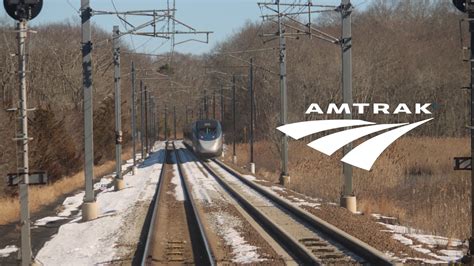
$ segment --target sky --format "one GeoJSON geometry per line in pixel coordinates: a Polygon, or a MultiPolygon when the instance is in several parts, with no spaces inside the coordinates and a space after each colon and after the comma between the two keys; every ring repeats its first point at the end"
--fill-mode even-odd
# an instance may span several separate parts
{"type": "MultiPolygon", "coordinates": [[[[175,51],[186,53],[199,54],[209,52],[217,43],[222,41],[237,31],[249,21],[261,23],[261,13],[256,1],[264,0],[176,0],[176,18],[199,31],[213,31],[208,44],[196,42],[187,42],[176,46],[175,51]]],[[[53,22],[70,21],[80,23],[78,11],[80,4],[80,0],[44,0],[43,9],[39,16],[31,22],[33,26],[53,22]]],[[[155,38],[132,36],[126,36],[126,41],[139,52],[152,53],[162,53],[170,50],[170,43],[166,40],[155,38]]],[[[164,9],[167,5],[167,0],[113,0],[118,11],[164,9]]],[[[114,25],[119,25],[122,32],[126,30],[124,26],[116,16],[111,15],[93,16],[93,23],[107,31],[111,32],[114,25]]],[[[111,0],[91,0],[91,9],[103,11],[115,11],[111,0]]],[[[178,36],[176,42],[184,41],[190,38],[197,38],[201,40],[206,40],[205,35],[200,36],[178,36]]],[[[335,0],[319,0],[317,4],[325,4],[338,5],[341,1],[335,0]]],[[[370,0],[352,0],[356,6],[363,5],[370,0]]],[[[129,16],[129,20],[135,25],[145,22],[129,16]]],[[[6,15],[2,7],[0,15],[6,15]]],[[[281,1],[284,2],[293,2],[293,0],[281,1]]],[[[184,30],[184,28],[177,28],[177,30],[184,30]]]]}

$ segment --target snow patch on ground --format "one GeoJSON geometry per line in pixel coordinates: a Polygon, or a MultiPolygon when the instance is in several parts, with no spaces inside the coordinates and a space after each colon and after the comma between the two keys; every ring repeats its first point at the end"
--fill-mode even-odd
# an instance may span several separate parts
{"type": "Polygon", "coordinates": [[[277,186],[272,186],[271,189],[275,191],[285,191],[285,188],[284,188],[277,186]]]}
{"type": "Polygon", "coordinates": [[[172,184],[174,184],[175,185],[174,192],[175,197],[177,201],[184,201],[184,193],[181,180],[179,176],[178,168],[176,164],[173,164],[173,176],[171,180],[172,184]]]}
{"type": "MultiPolygon", "coordinates": [[[[191,192],[195,200],[201,201],[205,204],[209,205],[213,203],[213,198],[222,199],[222,198],[218,192],[218,185],[213,177],[204,175],[201,170],[195,162],[191,159],[187,153],[184,152],[180,154],[183,162],[182,165],[185,176],[187,176],[192,189],[191,188],[191,192]]],[[[184,146],[179,142],[175,142],[176,148],[184,148],[184,146]]]]}
{"type": "MultiPolygon", "coordinates": [[[[204,174],[199,164],[196,163],[187,152],[181,152],[181,156],[184,173],[190,186],[190,192],[193,196],[195,200],[206,206],[219,209],[219,211],[212,212],[207,218],[211,227],[224,241],[226,245],[229,245],[232,251],[232,261],[239,264],[256,263],[267,260],[264,258],[260,258],[258,251],[258,247],[253,246],[245,240],[245,236],[242,232],[242,222],[241,218],[233,216],[220,207],[229,204],[228,195],[222,190],[217,182],[212,176],[204,174]]],[[[185,147],[180,141],[175,143],[177,149],[185,147]]]]}
{"type": "Polygon", "coordinates": [[[240,221],[234,217],[222,213],[213,214],[216,216],[217,225],[219,228],[218,232],[221,236],[225,240],[226,244],[232,247],[233,259],[231,260],[235,263],[247,264],[248,263],[255,263],[265,261],[265,259],[261,258],[257,252],[258,248],[248,243],[235,228],[241,227],[240,221]]]}
{"type": "MultiPolygon", "coordinates": [[[[456,262],[464,256],[466,247],[460,239],[450,239],[445,237],[426,234],[423,231],[409,227],[379,222],[382,225],[388,229],[383,231],[393,233],[393,238],[419,252],[433,257],[433,260],[407,257],[405,258],[397,258],[404,263],[407,261],[419,261],[424,263],[433,264],[456,262]],[[440,249],[441,246],[445,249],[440,249]]],[[[388,221],[392,222],[398,220],[393,217],[383,216],[379,214],[373,214],[371,215],[380,221],[388,221]]]]}
{"type": "MultiPolygon", "coordinates": [[[[164,158],[163,143],[158,143],[153,149],[158,152],[153,154],[138,168],[135,176],[128,174],[124,176],[126,188],[117,192],[113,191],[113,187],[107,188],[112,180],[108,178],[104,178],[93,186],[104,191],[96,196],[100,215],[95,221],[82,222],[80,209],[84,195],[84,191],[66,199],[63,204],[64,210],[59,213],[57,218],[48,217],[35,221],[40,224],[56,219],[67,217],[73,219],[60,227],[57,234],[38,252],[37,259],[45,265],[88,265],[107,264],[115,259],[115,246],[118,242],[121,230],[128,223],[125,219],[129,213],[133,212],[135,204],[139,201],[150,201],[154,194],[164,158]],[[76,215],[72,214],[77,211],[76,215]]],[[[121,168],[125,169],[131,165],[131,159],[121,168]]]]}
{"type": "Polygon", "coordinates": [[[244,177],[251,181],[254,181],[258,179],[254,176],[250,175],[244,175],[244,177]]]}
{"type": "Polygon", "coordinates": [[[14,245],[7,245],[5,248],[1,249],[0,250],[0,257],[9,257],[10,255],[11,254],[18,251],[20,249],[14,245]]]}
{"type": "Polygon", "coordinates": [[[412,240],[407,238],[400,234],[395,234],[391,237],[399,241],[403,244],[408,245],[412,245],[413,243],[413,241],[412,240]]]}
{"type": "Polygon", "coordinates": [[[49,223],[57,221],[66,219],[65,217],[51,216],[47,217],[45,217],[41,219],[36,220],[36,223],[35,221],[34,226],[44,226],[48,224],[49,223]]]}
{"type": "Polygon", "coordinates": [[[82,201],[84,197],[85,193],[84,191],[73,196],[66,198],[62,205],[64,209],[58,214],[58,216],[63,217],[68,217],[73,213],[71,212],[77,211],[82,204],[82,201]]]}
{"type": "Polygon", "coordinates": [[[319,205],[320,206],[322,205],[319,203],[311,202],[307,202],[309,201],[290,195],[286,196],[296,205],[302,207],[300,206],[305,206],[310,207],[315,209],[319,209],[319,205]]]}

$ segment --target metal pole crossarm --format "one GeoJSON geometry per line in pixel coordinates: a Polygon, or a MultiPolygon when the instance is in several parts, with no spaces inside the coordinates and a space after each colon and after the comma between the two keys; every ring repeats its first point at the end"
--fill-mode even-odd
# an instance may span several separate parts
{"type": "Polygon", "coordinates": [[[125,52],[125,51],[121,53],[125,54],[138,55],[143,56],[160,57],[168,58],[169,57],[168,55],[156,54],[143,53],[131,52],[125,52]]]}
{"type": "Polygon", "coordinates": [[[168,35],[174,34],[178,35],[183,34],[211,34],[214,32],[208,31],[165,31],[163,32],[159,32],[162,34],[170,34],[168,35]]]}
{"type": "MultiPolygon", "coordinates": [[[[293,16],[309,14],[322,13],[326,12],[330,12],[339,11],[336,9],[328,9],[324,10],[315,10],[307,12],[303,12],[285,13],[281,13],[280,16],[293,16]]],[[[279,15],[277,14],[273,14],[275,15],[263,15],[259,17],[261,17],[265,19],[278,17],[279,15]]]]}
{"type": "Polygon", "coordinates": [[[91,8],[91,12],[92,16],[101,15],[115,15],[136,16],[149,16],[154,17],[158,15],[160,15],[156,13],[162,13],[161,17],[162,16],[169,16],[169,12],[172,11],[176,11],[172,9],[154,10],[144,10],[126,11],[122,12],[112,11],[108,11],[92,10],[91,8]]]}
{"type": "Polygon", "coordinates": [[[316,5],[311,2],[305,3],[306,4],[296,3],[277,3],[261,2],[257,2],[257,5],[262,6],[266,6],[264,7],[271,6],[278,6],[276,5],[285,6],[304,7],[311,7],[330,8],[337,8],[337,6],[327,5],[320,5],[316,4],[316,5]]]}
{"type": "Polygon", "coordinates": [[[149,37],[153,37],[165,39],[170,40],[168,39],[172,38],[166,35],[162,35],[161,33],[147,32],[144,32],[140,33],[133,33],[133,35],[140,36],[149,37]]]}
{"type": "MultiPolygon", "coordinates": [[[[296,35],[309,35],[310,37],[314,37],[334,44],[338,44],[340,41],[340,39],[325,33],[315,28],[302,23],[289,17],[288,17],[290,20],[302,26],[305,29],[301,29],[289,24],[282,22],[281,22],[284,26],[294,30],[298,32],[296,33],[285,33],[284,31],[283,35],[287,36],[296,35]],[[311,32],[314,31],[320,35],[313,35],[315,34],[311,32]]],[[[277,34],[262,34],[261,36],[265,37],[269,37],[278,36],[277,34]]],[[[279,22],[272,20],[267,20],[269,21],[278,24],[279,22]]]]}
{"type": "MultiPolygon", "coordinates": [[[[144,33],[140,33],[136,31],[140,30],[146,28],[146,27],[155,25],[159,20],[158,18],[154,18],[150,21],[146,22],[127,31],[114,36],[114,38],[119,38],[125,35],[130,35],[128,34],[137,35],[143,35],[144,33]]],[[[162,33],[154,31],[151,33],[146,33],[151,35],[149,36],[160,37],[159,34],[163,34],[162,33]]],[[[163,37],[164,39],[166,36],[163,37]]]]}
{"type": "MultiPolygon", "coordinates": [[[[285,27],[291,28],[295,30],[299,33],[299,32],[303,32],[307,35],[332,43],[337,44],[339,41],[339,39],[335,37],[316,29],[311,26],[311,17],[312,11],[302,12],[300,14],[306,14],[309,16],[307,25],[298,20],[291,17],[289,14],[281,13],[279,9],[280,8],[276,9],[269,6],[265,5],[266,8],[271,11],[278,14],[272,15],[265,15],[261,17],[267,18],[267,20],[271,22],[278,23],[283,23],[285,27]],[[304,27],[304,30],[297,28],[291,25],[286,24],[282,21],[282,17],[283,17],[293,22],[304,27]],[[314,31],[322,36],[315,35],[317,36],[312,35],[312,31],[314,31]],[[268,18],[272,18],[274,17],[278,18],[278,22],[268,18]]],[[[327,11],[339,11],[340,5],[339,7],[335,6],[325,6],[328,7],[334,8],[334,10],[326,10],[327,11]]],[[[278,7],[284,4],[274,4],[278,7]]],[[[293,5],[298,7],[298,4],[293,5]]],[[[283,34],[289,34],[284,32],[283,32],[283,34]]],[[[289,5],[291,4],[286,4],[289,5]]],[[[303,5],[306,6],[308,5],[303,5]]],[[[273,35],[268,35],[271,36],[273,35]]]]}
{"type": "Polygon", "coordinates": [[[238,51],[232,51],[216,52],[211,55],[222,55],[235,54],[250,53],[255,52],[272,51],[280,49],[277,47],[271,47],[269,48],[253,49],[238,51]]]}

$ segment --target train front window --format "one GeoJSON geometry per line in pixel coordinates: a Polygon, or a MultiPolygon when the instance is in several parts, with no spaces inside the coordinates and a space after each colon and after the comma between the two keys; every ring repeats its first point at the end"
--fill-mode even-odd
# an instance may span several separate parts
{"type": "Polygon", "coordinates": [[[199,129],[199,139],[204,140],[212,140],[216,138],[217,128],[215,127],[204,127],[199,129]]]}
{"type": "Polygon", "coordinates": [[[195,131],[197,136],[196,136],[199,140],[203,140],[208,141],[217,139],[222,133],[221,132],[221,128],[219,122],[212,120],[200,120],[202,121],[197,121],[195,131]]]}

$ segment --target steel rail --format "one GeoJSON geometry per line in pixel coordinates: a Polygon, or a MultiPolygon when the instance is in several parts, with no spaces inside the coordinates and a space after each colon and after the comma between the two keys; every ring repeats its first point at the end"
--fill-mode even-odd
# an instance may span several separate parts
{"type": "Polygon", "coordinates": [[[142,259],[140,265],[144,266],[148,265],[146,264],[150,250],[150,247],[152,242],[152,238],[154,231],[154,224],[158,211],[158,206],[160,195],[161,194],[163,181],[166,173],[165,168],[166,163],[168,154],[168,150],[167,147],[168,143],[166,143],[165,146],[165,154],[164,159],[157,186],[153,201],[153,211],[150,223],[147,234],[145,246],[142,259]]]}
{"type": "Polygon", "coordinates": [[[213,159],[213,161],[220,167],[263,196],[269,199],[298,218],[304,221],[317,230],[322,232],[330,238],[358,256],[364,259],[372,265],[396,265],[396,263],[392,262],[385,254],[353,236],[304,210],[295,206],[289,201],[282,198],[268,189],[265,188],[249,180],[219,160],[213,159]]]}
{"type": "Polygon", "coordinates": [[[253,218],[273,237],[285,249],[290,252],[293,257],[303,265],[324,265],[320,260],[293,237],[278,225],[273,222],[267,215],[262,212],[230,186],[227,182],[222,179],[219,174],[203,161],[198,158],[191,150],[190,152],[196,161],[200,162],[207,172],[211,174],[215,179],[243,208],[253,218]]]}
{"type": "Polygon", "coordinates": [[[185,193],[185,199],[188,200],[193,212],[195,220],[198,226],[200,235],[206,251],[206,258],[207,260],[206,265],[216,266],[216,260],[209,241],[205,231],[205,228],[203,224],[201,216],[199,214],[197,207],[195,203],[195,199],[190,191],[189,185],[185,177],[184,172],[182,168],[182,159],[180,153],[178,149],[176,149],[175,142],[172,142],[173,148],[176,157],[176,162],[181,181],[183,185],[184,195],[185,193]]]}

